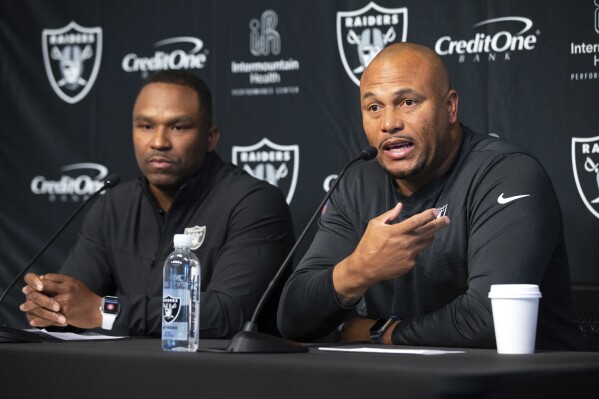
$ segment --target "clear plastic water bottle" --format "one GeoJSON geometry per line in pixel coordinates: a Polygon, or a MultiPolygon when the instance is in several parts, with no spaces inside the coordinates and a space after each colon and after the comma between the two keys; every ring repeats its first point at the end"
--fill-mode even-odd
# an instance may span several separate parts
{"type": "Polygon", "coordinates": [[[175,234],[174,239],[174,250],[165,261],[163,276],[162,338],[162,348],[166,351],[187,351],[192,352],[197,350],[199,343],[200,281],[200,267],[199,260],[190,249],[192,236],[183,234],[175,234]]]}

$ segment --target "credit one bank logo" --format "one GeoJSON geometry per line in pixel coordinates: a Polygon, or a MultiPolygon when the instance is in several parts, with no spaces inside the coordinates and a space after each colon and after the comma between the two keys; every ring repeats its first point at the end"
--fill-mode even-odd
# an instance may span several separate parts
{"type": "Polygon", "coordinates": [[[435,45],[435,51],[442,56],[458,55],[460,64],[467,61],[480,62],[483,57],[490,61],[494,61],[499,57],[509,62],[512,52],[534,50],[538,40],[539,31],[532,32],[533,22],[529,18],[514,16],[488,19],[474,24],[473,28],[483,28],[485,32],[473,32],[473,37],[462,39],[456,39],[450,36],[444,36],[438,39],[435,45]]]}
{"type": "Polygon", "coordinates": [[[47,195],[50,202],[77,202],[86,200],[96,191],[102,187],[104,178],[108,175],[108,169],[104,165],[93,163],[77,163],[75,164],[67,165],[61,168],[60,178],[54,179],[39,175],[33,178],[30,185],[31,192],[36,195],[47,195]]]}
{"type": "Polygon", "coordinates": [[[153,55],[147,56],[140,56],[134,53],[127,54],[123,59],[121,65],[124,72],[141,72],[143,77],[147,77],[149,73],[163,70],[202,69],[206,66],[208,51],[204,46],[204,42],[200,39],[195,37],[175,37],[162,40],[154,43],[153,47],[156,48],[153,55]]]}

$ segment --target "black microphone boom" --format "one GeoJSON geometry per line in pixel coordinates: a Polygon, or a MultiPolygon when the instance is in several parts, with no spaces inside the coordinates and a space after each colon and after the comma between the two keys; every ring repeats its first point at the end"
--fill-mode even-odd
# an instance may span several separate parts
{"type": "MultiPolygon", "coordinates": [[[[0,297],[0,306],[7,295],[17,282],[19,282],[24,275],[36,261],[47,249],[78,214],[91,200],[104,190],[112,188],[120,182],[120,177],[115,174],[111,174],[105,179],[102,187],[96,191],[75,210],[71,215],[50,239],[46,243],[8,286],[0,297]]],[[[22,341],[31,342],[31,335],[21,330],[4,326],[0,326],[0,342],[17,342],[22,341]]]]}
{"type": "Polygon", "coordinates": [[[256,322],[267,300],[270,296],[289,262],[311,226],[320,213],[323,207],[330,197],[348,168],[354,163],[360,160],[370,160],[377,156],[377,148],[370,146],[363,149],[359,156],[350,161],[342,170],[337,177],[297,240],[260,299],[250,320],[246,322],[242,330],[233,337],[227,349],[228,352],[245,353],[292,353],[307,352],[308,348],[299,343],[274,336],[258,332],[256,322]]]}

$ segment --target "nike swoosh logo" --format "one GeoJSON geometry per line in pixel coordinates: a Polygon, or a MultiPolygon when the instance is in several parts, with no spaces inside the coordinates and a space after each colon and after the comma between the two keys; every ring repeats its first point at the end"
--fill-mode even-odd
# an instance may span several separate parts
{"type": "Polygon", "coordinates": [[[504,193],[501,193],[497,200],[499,204],[506,204],[515,200],[526,197],[530,196],[530,194],[513,196],[509,197],[504,197],[504,193]]]}

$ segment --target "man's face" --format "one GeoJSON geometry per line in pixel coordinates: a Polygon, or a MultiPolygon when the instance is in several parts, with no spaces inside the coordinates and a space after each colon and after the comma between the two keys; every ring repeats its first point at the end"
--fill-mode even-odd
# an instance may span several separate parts
{"type": "Polygon", "coordinates": [[[173,193],[200,169],[207,153],[213,150],[218,140],[218,130],[214,127],[209,127],[202,112],[197,93],[189,87],[165,83],[151,83],[143,88],[136,101],[133,112],[133,140],[136,158],[139,168],[148,180],[152,192],[173,193]]]}
{"type": "Polygon", "coordinates": [[[442,86],[435,77],[435,70],[417,53],[406,51],[397,56],[374,60],[362,77],[360,88],[363,125],[369,143],[378,149],[377,159],[383,168],[395,179],[410,181],[419,186],[426,184],[437,172],[451,151],[449,139],[450,123],[457,123],[457,95],[454,91],[442,86]]]}

